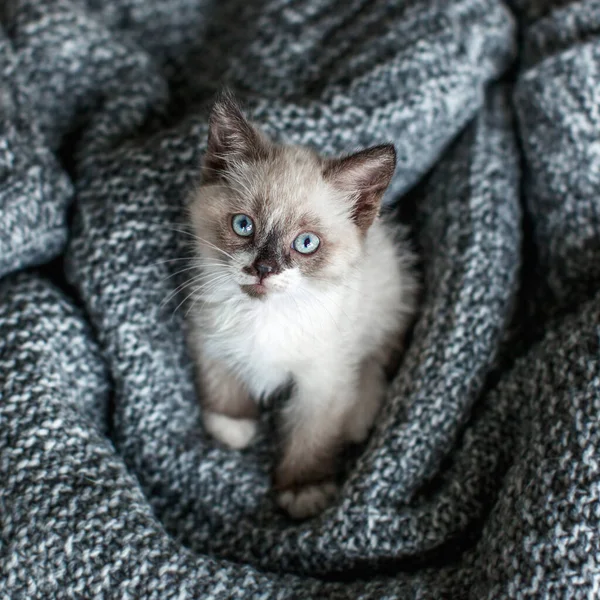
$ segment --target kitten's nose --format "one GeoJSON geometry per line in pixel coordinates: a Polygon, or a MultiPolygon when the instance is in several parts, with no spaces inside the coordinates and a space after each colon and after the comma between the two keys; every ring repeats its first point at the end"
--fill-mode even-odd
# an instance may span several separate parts
{"type": "Polygon", "coordinates": [[[254,266],[261,281],[268,276],[275,270],[274,265],[268,262],[264,261],[259,261],[261,262],[256,262],[254,266]]]}

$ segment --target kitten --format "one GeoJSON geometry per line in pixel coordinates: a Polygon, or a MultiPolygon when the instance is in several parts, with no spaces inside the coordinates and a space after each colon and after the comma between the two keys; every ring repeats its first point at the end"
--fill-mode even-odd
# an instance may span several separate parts
{"type": "Polygon", "coordinates": [[[395,241],[394,234],[379,217],[380,202],[395,169],[395,152],[392,145],[377,146],[343,158],[324,158],[309,148],[275,144],[246,119],[233,99],[226,94],[217,101],[210,116],[208,143],[202,173],[202,184],[191,199],[190,215],[200,273],[196,299],[189,315],[190,343],[197,364],[205,429],[224,444],[239,450],[250,443],[256,431],[257,404],[291,382],[293,390],[283,418],[283,454],[273,476],[278,503],[294,518],[316,515],[332,501],[337,489],[334,481],[337,455],[343,443],[364,441],[372,425],[385,392],[385,369],[402,345],[403,335],[414,313],[416,284],[410,253],[395,241]]]}

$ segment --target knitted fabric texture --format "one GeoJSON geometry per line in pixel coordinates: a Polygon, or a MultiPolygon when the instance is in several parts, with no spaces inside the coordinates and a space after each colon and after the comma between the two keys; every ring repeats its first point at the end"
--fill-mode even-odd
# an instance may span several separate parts
{"type": "Polygon", "coordinates": [[[600,3],[596,0],[428,0],[398,1],[376,0],[227,0],[4,0],[0,18],[0,599],[385,598],[393,599],[592,598],[600,596],[600,56],[600,3]],[[406,354],[369,441],[347,459],[340,498],[318,518],[295,524],[278,511],[268,488],[276,447],[272,415],[265,413],[257,443],[244,452],[224,450],[203,431],[185,339],[185,273],[178,273],[189,246],[182,228],[188,191],[196,184],[207,135],[207,113],[216,92],[225,85],[234,90],[256,122],[277,140],[311,145],[331,155],[391,140],[397,148],[398,167],[386,200],[409,223],[420,259],[423,290],[419,314],[406,354]]]}

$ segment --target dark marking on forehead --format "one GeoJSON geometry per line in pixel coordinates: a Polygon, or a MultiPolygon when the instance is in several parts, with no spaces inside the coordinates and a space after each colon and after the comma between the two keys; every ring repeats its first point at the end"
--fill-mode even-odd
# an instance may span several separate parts
{"type": "Polygon", "coordinates": [[[273,262],[282,268],[288,268],[292,266],[292,262],[290,258],[290,252],[287,246],[287,237],[281,232],[279,228],[274,228],[267,232],[265,237],[261,240],[258,249],[257,260],[262,261],[273,262]]]}

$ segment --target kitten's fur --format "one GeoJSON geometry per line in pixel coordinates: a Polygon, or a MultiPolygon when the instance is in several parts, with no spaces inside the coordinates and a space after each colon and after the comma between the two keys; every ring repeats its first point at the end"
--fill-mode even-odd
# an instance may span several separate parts
{"type": "Polygon", "coordinates": [[[376,415],[385,390],[385,368],[402,345],[403,336],[414,310],[416,288],[409,252],[394,241],[394,235],[378,216],[381,198],[396,168],[393,145],[378,146],[341,159],[328,159],[307,148],[274,144],[248,122],[230,96],[223,95],[211,112],[208,145],[200,186],[190,203],[190,215],[197,246],[197,262],[202,274],[190,317],[191,345],[198,367],[205,427],[212,435],[233,448],[244,448],[256,434],[256,403],[291,382],[293,392],[283,417],[283,454],[273,476],[278,502],[293,517],[302,518],[319,512],[330,502],[336,490],[334,481],[337,453],[343,443],[364,441],[376,415]],[[321,242],[315,254],[303,255],[291,247],[293,241],[303,231],[318,235],[321,242]],[[241,238],[232,230],[232,216],[246,214],[254,221],[254,234],[241,238]],[[256,264],[272,271],[259,284],[256,264]]]}

